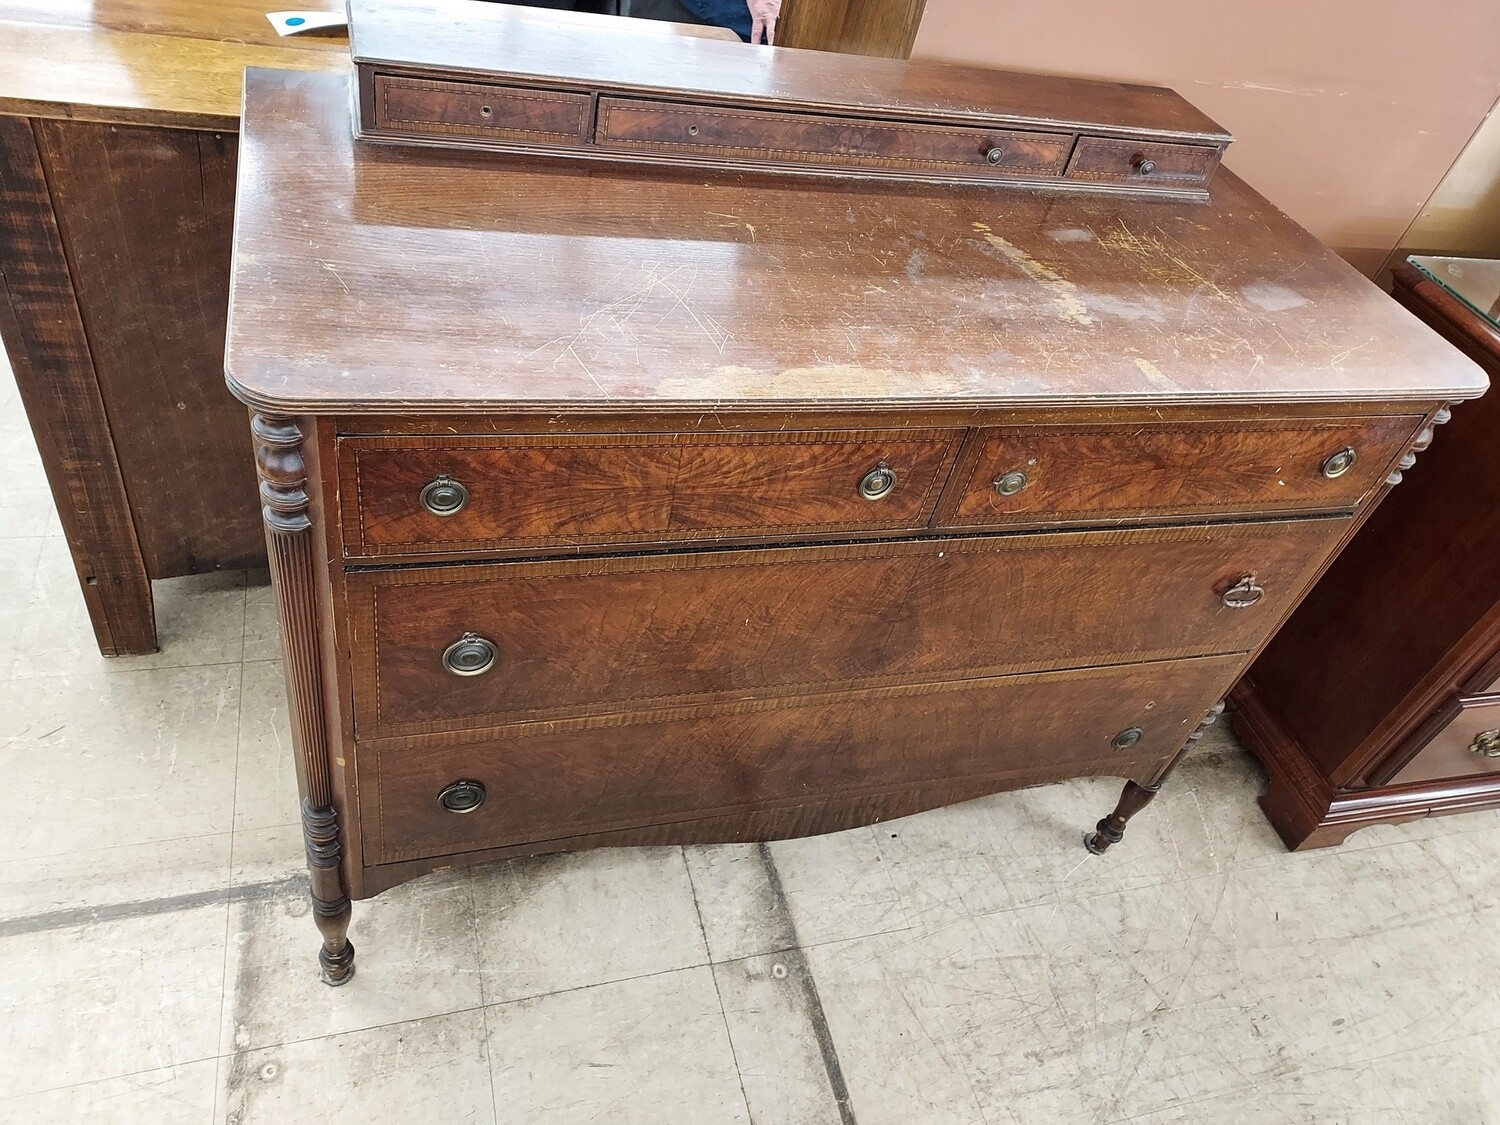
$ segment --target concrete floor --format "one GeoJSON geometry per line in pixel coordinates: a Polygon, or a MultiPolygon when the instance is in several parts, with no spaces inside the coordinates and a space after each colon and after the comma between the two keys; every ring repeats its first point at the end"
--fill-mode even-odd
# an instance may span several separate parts
{"type": "Polygon", "coordinates": [[[1101,860],[1083,852],[1080,833],[1114,803],[1118,781],[1074,782],[1003,795],[869,829],[774,845],[606,851],[501,864],[418,880],[354,908],[359,973],[339,991],[317,982],[271,599],[260,575],[226,574],[157,584],[162,653],[112,662],[97,656],[66,550],[10,379],[0,382],[0,904],[0,1122],[503,1122],[781,1123],[1500,1122],[1500,814],[1486,813],[1358,832],[1342,850],[1287,855],[1254,805],[1263,779],[1221,726],[1117,849],[1101,860]]]}

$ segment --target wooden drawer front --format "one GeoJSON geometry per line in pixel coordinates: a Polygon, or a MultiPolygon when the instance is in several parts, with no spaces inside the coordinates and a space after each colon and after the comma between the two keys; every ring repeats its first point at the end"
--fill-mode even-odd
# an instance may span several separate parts
{"type": "Polygon", "coordinates": [[[977,439],[980,446],[950,512],[940,515],[940,523],[957,527],[1224,513],[1350,508],[1383,479],[1391,462],[1415,433],[1420,417],[1400,416],[1295,423],[1225,423],[1071,427],[1034,426],[983,430],[977,439]],[[1336,477],[1325,476],[1324,465],[1348,447],[1356,450],[1353,465],[1336,477]]]}
{"type": "Polygon", "coordinates": [[[590,97],[583,94],[476,83],[377,75],[374,80],[376,123],[381,128],[409,132],[576,145],[587,139],[590,97]]]}
{"type": "Polygon", "coordinates": [[[1427,736],[1425,744],[1410,761],[1391,778],[1391,784],[1426,782],[1493,774],[1500,780],[1500,696],[1473,698],[1457,698],[1450,703],[1438,721],[1443,723],[1435,735],[1427,736]]]}
{"type": "Polygon", "coordinates": [[[344,438],[339,444],[344,504],[345,550],[351,556],[478,551],[555,544],[639,542],[780,534],[852,532],[923,527],[928,522],[956,452],[962,430],[689,436],[683,435],[554,438],[344,438]],[[436,516],[423,507],[422,490],[442,474],[464,485],[467,505],[454,515],[436,516]],[[895,476],[895,485],[880,499],[865,499],[859,491],[863,478],[884,463],[895,476]]]}
{"type": "Polygon", "coordinates": [[[705,159],[726,158],[762,160],[768,163],[968,172],[982,178],[1019,174],[1053,177],[1061,174],[1073,138],[1067,135],[1008,130],[862,121],[823,115],[690,105],[602,96],[595,134],[596,145],[629,151],[687,155],[705,159]]]}
{"type": "Polygon", "coordinates": [[[391,748],[358,747],[362,771],[373,762],[377,798],[364,804],[367,858],[376,863],[517,843],[548,841],[618,828],[700,818],[736,809],[795,804],[809,796],[858,795],[964,778],[993,778],[997,789],[1071,765],[1071,774],[1129,773],[1137,762],[1142,771],[1173,754],[1235,673],[1238,657],[1217,657],[1169,663],[996,678],[731,706],[706,714],[665,713],[639,723],[518,727],[470,744],[391,748]],[[460,779],[484,786],[485,802],[471,812],[456,815],[440,807],[439,793],[460,779]],[[1125,751],[1111,746],[1114,737],[1135,726],[1142,737],[1125,751]]]}
{"type": "Polygon", "coordinates": [[[833,689],[1244,651],[1260,642],[1347,524],[1345,520],[1310,520],[1281,524],[978,538],[351,573],[348,582],[354,648],[356,728],[361,737],[497,725],[509,721],[833,689]],[[490,672],[466,677],[444,670],[442,653],[470,632],[493,644],[499,654],[490,672]],[[1221,599],[1247,574],[1264,592],[1252,606],[1229,609],[1221,599]]]}
{"type": "Polygon", "coordinates": [[[1206,185],[1220,161],[1220,151],[1217,147],[1090,137],[1081,137],[1075,149],[1066,172],[1067,179],[1147,187],[1186,187],[1206,185]]]}

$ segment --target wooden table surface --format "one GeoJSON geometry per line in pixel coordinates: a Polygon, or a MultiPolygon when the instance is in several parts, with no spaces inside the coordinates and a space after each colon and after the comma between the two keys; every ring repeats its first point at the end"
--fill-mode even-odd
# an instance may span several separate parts
{"type": "Polygon", "coordinates": [[[229,330],[228,367],[240,398],[273,412],[587,406],[599,409],[694,409],[728,401],[772,407],[915,405],[1458,400],[1483,392],[1485,376],[1350,267],[1225,170],[1218,173],[1211,204],[1021,191],[827,182],[618,168],[581,173],[573,162],[535,163],[351,142],[344,75],[250,72],[246,82],[259,108],[247,125],[241,157],[239,237],[229,330]]]}
{"type": "MultiPolygon", "coordinates": [[[[243,72],[247,65],[291,69],[337,69],[347,64],[347,40],[342,34],[279,37],[265,16],[269,8],[263,0],[0,0],[0,113],[36,117],[58,117],[119,123],[146,123],[184,128],[234,128],[239,116],[243,72]]],[[[342,11],[338,0],[310,0],[307,10],[342,11]]]]}

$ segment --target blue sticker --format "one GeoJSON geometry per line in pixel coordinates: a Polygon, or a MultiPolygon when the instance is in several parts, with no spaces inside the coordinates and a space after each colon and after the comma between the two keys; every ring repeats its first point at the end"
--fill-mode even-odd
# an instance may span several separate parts
{"type": "Polygon", "coordinates": [[[306,23],[305,17],[295,16],[286,19],[285,24],[290,27],[295,27],[300,26],[306,23]]]}

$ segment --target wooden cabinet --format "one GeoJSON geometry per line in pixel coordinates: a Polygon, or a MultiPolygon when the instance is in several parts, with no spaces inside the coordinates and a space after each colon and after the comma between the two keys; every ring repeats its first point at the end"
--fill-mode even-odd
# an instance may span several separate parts
{"type": "Polygon", "coordinates": [[[348,903],[438,867],[591,846],[772,839],[847,828],[1023,785],[1092,774],[1129,778],[1119,805],[1087,839],[1096,852],[1118,841],[1246,667],[1451,403],[1482,392],[1482,374],[1225,171],[1215,176],[1212,202],[883,184],[548,164],[352,141],[345,78],[250,73],[229,346],[229,384],[252,409],[326,980],[340,984],[352,972],[348,903]],[[1255,304],[1274,278],[1304,295],[1255,304]]]}
{"type": "MultiPolygon", "coordinates": [[[[1267,769],[1271,784],[1262,807],[1290,848],[1336,845],[1361,826],[1500,805],[1500,633],[1500,472],[1495,459],[1495,435],[1500,432],[1500,398],[1493,393],[1456,411],[1432,449],[1402,471],[1407,478],[1367,523],[1235,689],[1236,729],[1267,769]]],[[[1499,266],[1491,262],[1488,297],[1472,308],[1411,264],[1395,270],[1395,298],[1424,322],[1483,366],[1493,377],[1500,373],[1499,266]]],[[[1459,276],[1473,282],[1484,276],[1482,263],[1459,265],[1459,276]]]]}

